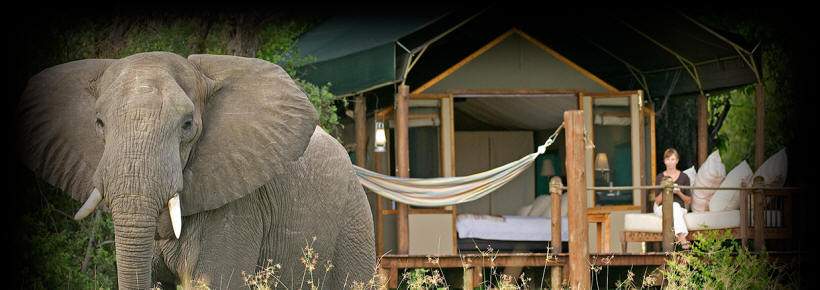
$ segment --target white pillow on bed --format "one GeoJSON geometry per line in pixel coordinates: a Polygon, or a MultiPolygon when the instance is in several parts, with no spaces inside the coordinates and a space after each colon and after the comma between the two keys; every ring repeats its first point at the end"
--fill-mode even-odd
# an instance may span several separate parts
{"type": "Polygon", "coordinates": [[[522,206],[517,212],[517,216],[527,216],[531,210],[533,206],[533,204],[529,204],[522,206]]]}
{"type": "MultiPolygon", "coordinates": [[[[706,160],[701,166],[697,173],[695,181],[693,184],[697,187],[719,187],[725,178],[726,174],[725,167],[721,160],[718,150],[715,150],[706,160]]],[[[691,206],[693,212],[704,212],[708,211],[709,202],[716,190],[693,190],[691,206]]]]}
{"type": "MultiPolygon", "coordinates": [[[[714,212],[718,211],[735,210],[739,209],[740,203],[740,190],[718,190],[713,195],[709,202],[709,211],[714,212]]],[[[730,171],[720,186],[721,188],[730,187],[740,187],[743,182],[749,180],[753,173],[750,167],[746,161],[742,161],[739,165],[730,171]]]]}
{"type": "Polygon", "coordinates": [[[531,210],[527,214],[523,214],[523,216],[545,216],[549,211],[551,203],[551,199],[549,194],[544,194],[546,195],[541,195],[536,198],[531,205],[531,210]]]}
{"type": "Polygon", "coordinates": [[[688,169],[684,170],[683,173],[685,173],[689,179],[690,183],[690,185],[693,185],[695,182],[696,177],[697,173],[695,167],[693,166],[688,169]]]}
{"type": "MultiPolygon", "coordinates": [[[[527,214],[528,216],[549,217],[551,216],[551,194],[541,195],[533,202],[531,211],[527,214]]],[[[567,194],[561,194],[561,216],[567,216],[568,205],[568,201],[567,194]]]]}
{"type": "Polygon", "coordinates": [[[764,177],[764,185],[771,186],[781,187],[785,184],[788,165],[786,152],[784,148],[767,159],[757,170],[753,177],[760,176],[764,177]]]}

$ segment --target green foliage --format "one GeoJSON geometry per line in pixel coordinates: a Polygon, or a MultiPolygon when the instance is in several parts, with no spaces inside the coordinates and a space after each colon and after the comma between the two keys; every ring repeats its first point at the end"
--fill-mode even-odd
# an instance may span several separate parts
{"type": "Polygon", "coordinates": [[[126,35],[122,49],[119,49],[116,55],[117,58],[123,58],[137,53],[155,51],[166,51],[173,52],[185,57],[195,53],[195,45],[200,37],[198,34],[198,25],[193,19],[175,19],[167,23],[150,21],[142,25],[138,25],[130,30],[126,35]]]}
{"type": "Polygon", "coordinates": [[[99,216],[92,215],[81,221],[75,221],[69,216],[80,207],[79,203],[58,190],[38,180],[37,186],[31,188],[27,194],[37,197],[42,209],[31,213],[20,218],[21,224],[26,230],[21,237],[28,246],[22,254],[27,263],[21,266],[23,285],[35,289],[83,289],[116,288],[116,278],[113,224],[110,214],[98,212],[99,216]],[[87,255],[89,240],[92,236],[94,240],[89,255],[87,270],[83,273],[81,267],[87,255]]]}
{"type": "MultiPolygon", "coordinates": [[[[721,103],[728,98],[731,107],[716,137],[715,144],[715,149],[720,150],[722,160],[725,165],[727,172],[745,160],[754,168],[755,124],[756,116],[755,114],[756,106],[754,102],[754,86],[746,86],[746,87],[732,90],[726,93],[709,99],[710,107],[712,102],[717,102],[721,103]]],[[[710,112],[712,119],[717,117],[714,112],[710,112]]]]}
{"type": "MultiPolygon", "coordinates": [[[[340,138],[342,126],[338,117],[336,104],[337,98],[329,91],[330,83],[322,86],[318,86],[309,82],[302,80],[297,80],[297,83],[306,94],[311,102],[317,110],[320,122],[320,126],[329,134],[336,137],[337,140],[341,142],[340,138]]],[[[339,99],[343,108],[348,105],[348,101],[343,98],[339,99]]]]}
{"type": "Polygon", "coordinates": [[[341,126],[337,111],[337,100],[343,108],[349,104],[345,98],[338,98],[329,91],[331,84],[317,85],[301,79],[299,68],[316,60],[311,56],[302,57],[295,44],[297,37],[309,29],[308,24],[291,20],[278,25],[267,26],[260,32],[260,47],[257,54],[258,58],[280,65],[296,82],[305,93],[317,111],[321,128],[341,142],[341,126]]]}
{"type": "Polygon", "coordinates": [[[291,20],[278,25],[269,25],[262,29],[259,36],[260,42],[260,46],[257,55],[257,57],[279,65],[288,72],[291,77],[295,79],[299,78],[298,72],[298,68],[311,62],[315,61],[315,57],[308,56],[302,57],[295,44],[298,37],[310,28],[309,24],[291,20]]]}
{"type": "Polygon", "coordinates": [[[704,235],[699,233],[698,241],[693,242],[692,252],[675,252],[667,262],[666,268],[663,272],[664,278],[668,283],[667,288],[674,289],[797,289],[799,284],[793,279],[798,276],[784,266],[772,262],[765,249],[759,255],[751,253],[732,240],[731,232],[727,231],[711,231],[704,235]]]}
{"type": "Polygon", "coordinates": [[[405,272],[403,279],[404,285],[400,285],[399,289],[410,289],[414,290],[425,289],[449,289],[444,286],[444,280],[439,270],[433,270],[425,268],[416,268],[411,271],[405,272]]]}

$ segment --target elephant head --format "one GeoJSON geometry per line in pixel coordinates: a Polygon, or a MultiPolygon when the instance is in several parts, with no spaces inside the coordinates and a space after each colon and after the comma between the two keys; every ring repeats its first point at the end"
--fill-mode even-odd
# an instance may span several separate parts
{"type": "Polygon", "coordinates": [[[279,174],[282,163],[296,160],[304,153],[317,122],[317,113],[304,94],[280,67],[262,60],[229,56],[195,55],[185,58],[172,53],[153,52],[133,55],[122,59],[87,59],[50,67],[32,78],[23,94],[19,108],[21,152],[24,164],[39,176],[84,203],[74,218],[82,219],[103,203],[110,210],[114,221],[119,288],[147,288],[151,280],[151,265],[154,240],[171,221],[177,239],[184,228],[181,217],[221,207],[252,192],[279,174]]]}

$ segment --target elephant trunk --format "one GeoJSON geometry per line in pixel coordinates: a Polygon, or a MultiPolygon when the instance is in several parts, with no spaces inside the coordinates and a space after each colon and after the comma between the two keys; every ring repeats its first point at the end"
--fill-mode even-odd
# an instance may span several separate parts
{"type": "Polygon", "coordinates": [[[154,240],[157,224],[158,212],[154,203],[147,200],[139,201],[132,196],[128,199],[122,198],[112,203],[112,215],[114,222],[117,273],[119,289],[146,289],[151,287],[152,259],[154,240]]]}

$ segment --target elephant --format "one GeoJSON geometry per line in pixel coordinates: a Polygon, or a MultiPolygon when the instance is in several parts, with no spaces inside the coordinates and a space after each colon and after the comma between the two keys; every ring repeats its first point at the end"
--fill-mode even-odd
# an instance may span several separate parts
{"type": "Polygon", "coordinates": [[[85,59],[49,67],[31,78],[23,92],[17,109],[20,156],[23,164],[37,176],[83,203],[73,218],[81,219],[98,209],[111,212],[114,228],[118,285],[120,289],[142,289],[153,287],[189,286],[204,283],[218,289],[244,287],[243,274],[249,276],[270,263],[280,264],[281,283],[291,288],[317,282],[327,289],[338,289],[355,281],[365,282],[372,278],[376,267],[372,214],[364,190],[356,177],[347,151],[318,125],[317,112],[304,93],[281,67],[264,60],[222,55],[191,55],[186,58],[170,52],[145,52],[118,59],[85,59]],[[299,280],[311,258],[299,261],[308,245],[314,250],[316,277],[326,276],[325,281],[299,280]],[[326,261],[334,267],[324,275],[326,261]]]}

